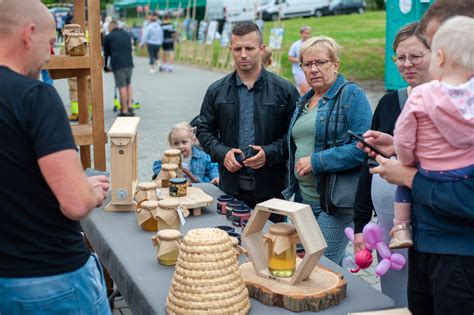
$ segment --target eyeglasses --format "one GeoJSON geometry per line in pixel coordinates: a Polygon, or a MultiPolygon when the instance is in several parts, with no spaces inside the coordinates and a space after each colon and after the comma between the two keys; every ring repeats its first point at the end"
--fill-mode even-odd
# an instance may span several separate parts
{"type": "Polygon", "coordinates": [[[407,59],[413,65],[417,65],[422,63],[424,55],[432,50],[429,49],[423,52],[414,52],[410,53],[407,55],[396,55],[392,56],[392,59],[394,63],[398,66],[403,66],[405,63],[407,59]]]}
{"type": "Polygon", "coordinates": [[[324,60],[322,59],[319,60],[311,61],[299,64],[302,69],[307,71],[311,71],[313,66],[314,66],[319,70],[329,63],[331,61],[327,59],[324,60]]]}

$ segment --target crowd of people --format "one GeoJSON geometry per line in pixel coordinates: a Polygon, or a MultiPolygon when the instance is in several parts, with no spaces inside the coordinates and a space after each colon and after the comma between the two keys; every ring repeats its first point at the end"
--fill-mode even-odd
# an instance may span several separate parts
{"type": "MultiPolygon", "coordinates": [[[[437,0],[419,21],[408,24],[399,31],[393,44],[394,62],[409,87],[383,95],[373,116],[365,92],[356,83],[348,81],[339,71],[341,60],[340,45],[333,39],[323,35],[311,37],[311,28],[305,26],[300,29],[301,40],[294,44],[288,54],[297,86],[264,68],[266,49],[259,27],[252,21],[236,22],[232,28],[229,47],[236,69],[210,85],[205,93],[199,115],[190,123],[180,122],[169,132],[169,145],[182,151],[183,166],[201,182],[211,182],[251,207],[270,198],[283,198],[310,205],[328,245],[323,255],[340,265],[348,242],[344,234],[345,227],[355,227],[354,252],[365,249],[363,230],[375,211],[386,242],[406,256],[409,265],[399,272],[391,271],[381,279],[382,291],[394,300],[397,307],[407,306],[413,314],[473,314],[474,309],[474,139],[474,8],[467,0],[437,0]],[[349,184],[354,186],[351,206],[338,207],[326,194],[329,174],[350,176],[349,184]],[[362,136],[367,145],[350,136],[348,130],[362,136]],[[204,152],[195,146],[197,139],[204,152]]],[[[0,189],[0,206],[3,218],[0,222],[0,314],[21,314],[31,309],[36,314],[70,313],[110,314],[102,268],[98,259],[86,246],[78,221],[103,204],[110,183],[106,176],[84,176],[64,107],[54,87],[36,80],[57,38],[57,22],[41,2],[34,0],[13,1],[0,0],[0,78],[0,129],[1,133],[0,172],[4,175],[0,189]]],[[[131,82],[133,63],[131,37],[113,20],[108,20],[104,41],[104,71],[112,71],[120,96],[120,116],[133,116],[131,82]]],[[[173,31],[166,18],[160,24],[156,16],[150,16],[139,45],[148,45],[150,73],[160,71],[159,50],[164,49],[163,70],[172,71],[173,47],[169,39],[173,31]]],[[[161,160],[152,165],[155,174],[161,170],[161,160]]],[[[285,217],[274,215],[270,219],[275,222],[285,221],[285,217]]]]}

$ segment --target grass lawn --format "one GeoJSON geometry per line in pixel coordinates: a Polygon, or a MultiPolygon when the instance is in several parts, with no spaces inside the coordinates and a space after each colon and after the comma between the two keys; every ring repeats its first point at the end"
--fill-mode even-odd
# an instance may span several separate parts
{"type": "MultiPolygon", "coordinates": [[[[293,82],[293,77],[291,73],[291,65],[287,58],[287,53],[293,42],[299,39],[299,30],[301,26],[308,25],[312,27],[312,35],[324,35],[334,38],[338,44],[342,46],[341,57],[341,73],[351,80],[365,80],[370,79],[383,80],[384,68],[385,40],[386,16],[385,11],[369,11],[362,15],[356,14],[348,15],[330,16],[319,18],[304,18],[284,20],[283,24],[285,31],[283,44],[282,65],[282,75],[293,82]]],[[[266,22],[264,29],[264,36],[265,42],[268,42],[269,35],[273,22],[266,22]]]]}

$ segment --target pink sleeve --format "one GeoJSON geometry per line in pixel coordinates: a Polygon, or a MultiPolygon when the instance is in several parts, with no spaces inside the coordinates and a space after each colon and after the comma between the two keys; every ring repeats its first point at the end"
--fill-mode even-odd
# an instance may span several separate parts
{"type": "Polygon", "coordinates": [[[418,91],[414,90],[409,97],[404,107],[402,112],[397,120],[394,132],[394,144],[397,157],[404,165],[414,165],[418,160],[415,154],[416,143],[418,123],[416,113],[422,109],[422,96],[418,91]]]}

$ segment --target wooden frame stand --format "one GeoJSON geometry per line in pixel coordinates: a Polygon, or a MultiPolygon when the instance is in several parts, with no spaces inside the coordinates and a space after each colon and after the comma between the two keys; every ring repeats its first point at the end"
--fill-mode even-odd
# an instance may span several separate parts
{"type": "Polygon", "coordinates": [[[139,117],[118,117],[115,121],[108,133],[111,145],[111,175],[112,181],[111,186],[112,196],[112,200],[105,208],[106,211],[134,211],[136,208],[136,204],[133,200],[134,193],[137,183],[137,144],[138,140],[137,135],[137,130],[140,119],[139,117]]]}

